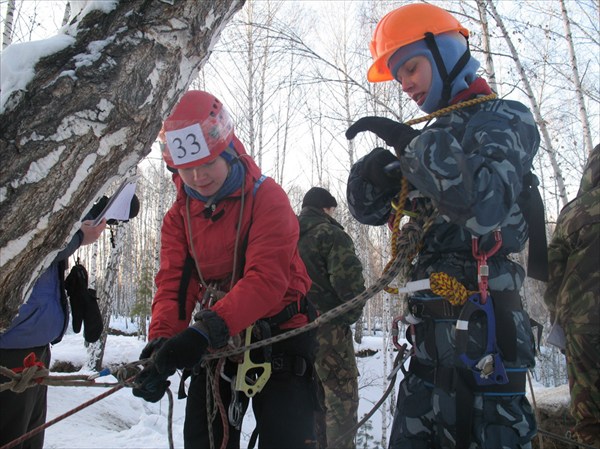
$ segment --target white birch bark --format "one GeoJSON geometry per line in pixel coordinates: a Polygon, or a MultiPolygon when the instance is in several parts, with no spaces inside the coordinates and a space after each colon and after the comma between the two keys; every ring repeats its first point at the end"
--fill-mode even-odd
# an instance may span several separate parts
{"type": "Polygon", "coordinates": [[[5,17],[4,21],[4,25],[2,39],[2,47],[3,49],[12,43],[13,25],[15,9],[15,0],[9,0],[7,4],[7,8],[5,17]]]}
{"type": "Polygon", "coordinates": [[[519,73],[522,84],[530,103],[532,111],[541,133],[543,144],[551,162],[552,167],[554,171],[560,197],[563,205],[568,202],[567,193],[563,177],[556,156],[551,137],[547,128],[546,123],[541,114],[541,110],[521,62],[519,54],[516,49],[502,18],[495,7],[493,0],[486,0],[488,7],[498,26],[501,30],[504,38],[509,48],[516,67],[519,73]]]}
{"type": "Polygon", "coordinates": [[[579,114],[583,129],[583,138],[588,155],[590,155],[593,148],[590,125],[585,103],[578,66],[576,54],[573,41],[573,37],[571,29],[571,22],[568,14],[565,0],[560,0],[561,12],[563,20],[563,24],[565,29],[565,37],[569,51],[571,71],[573,76],[572,78],[575,88],[575,93],[577,98],[579,114]]]}

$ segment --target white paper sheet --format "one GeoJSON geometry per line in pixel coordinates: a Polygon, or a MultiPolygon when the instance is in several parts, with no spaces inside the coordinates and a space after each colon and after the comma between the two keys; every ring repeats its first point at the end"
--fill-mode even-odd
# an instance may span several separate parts
{"type": "Polygon", "coordinates": [[[136,183],[138,176],[134,176],[126,179],[119,187],[115,193],[111,197],[104,209],[94,221],[94,226],[98,225],[103,218],[119,220],[129,220],[130,216],[130,211],[131,201],[135,193],[136,187],[136,183]]]}

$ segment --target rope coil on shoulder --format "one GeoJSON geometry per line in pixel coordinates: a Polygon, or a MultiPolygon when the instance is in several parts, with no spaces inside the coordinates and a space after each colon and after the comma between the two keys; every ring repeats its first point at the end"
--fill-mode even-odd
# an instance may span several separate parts
{"type": "MultiPolygon", "coordinates": [[[[417,217],[417,214],[412,211],[407,211],[403,209],[405,203],[408,196],[408,181],[403,177],[401,181],[401,190],[397,196],[398,200],[394,198],[391,203],[392,208],[396,211],[392,227],[391,247],[392,259],[384,268],[384,272],[396,257],[398,250],[397,245],[397,241],[402,229],[400,225],[401,220],[404,216],[408,216],[412,219],[417,217]]],[[[488,95],[461,102],[441,109],[425,116],[406,121],[405,124],[410,126],[430,120],[444,115],[450,112],[477,104],[497,98],[497,94],[493,93],[488,95]]],[[[384,290],[388,293],[395,294],[399,293],[397,288],[387,286],[384,290]]],[[[456,306],[462,300],[453,298],[449,301],[456,306]]],[[[408,257],[415,257],[420,249],[419,245],[415,250],[415,254],[409,254],[408,257]]],[[[435,217],[431,216],[426,229],[432,224],[435,217]]],[[[466,296],[462,302],[466,301],[466,296]]],[[[397,154],[398,159],[401,155],[397,154]]]]}
{"type": "Polygon", "coordinates": [[[410,126],[427,121],[431,120],[432,118],[436,118],[459,109],[472,106],[481,103],[492,100],[497,98],[497,94],[493,93],[487,95],[478,97],[455,104],[441,109],[425,116],[409,120],[405,124],[410,126]]]}

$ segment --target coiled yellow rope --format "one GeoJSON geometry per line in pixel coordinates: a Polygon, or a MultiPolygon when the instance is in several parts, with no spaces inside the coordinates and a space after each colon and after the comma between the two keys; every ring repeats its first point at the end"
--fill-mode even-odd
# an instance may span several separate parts
{"type": "MultiPolygon", "coordinates": [[[[400,222],[404,214],[402,210],[399,210],[399,207],[403,207],[408,196],[408,182],[403,178],[401,182],[401,189],[398,202],[398,208],[397,210],[395,204],[392,200],[392,205],[396,210],[394,221],[392,226],[391,247],[392,256],[390,260],[386,265],[384,269],[384,273],[388,269],[391,263],[396,259],[398,252],[398,239],[401,233],[400,226],[400,222]]],[[[390,286],[384,288],[385,291],[391,294],[397,294],[399,289],[390,286]]]]}
{"type": "Polygon", "coordinates": [[[454,306],[463,305],[466,301],[468,297],[475,293],[475,291],[470,291],[455,278],[443,272],[436,273],[432,273],[429,278],[430,282],[430,288],[432,292],[446,299],[454,306]]]}

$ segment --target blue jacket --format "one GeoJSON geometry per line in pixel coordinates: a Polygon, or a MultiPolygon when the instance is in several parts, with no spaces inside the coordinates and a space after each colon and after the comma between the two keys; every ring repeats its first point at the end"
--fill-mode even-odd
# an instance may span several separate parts
{"type": "Polygon", "coordinates": [[[57,343],[61,340],[67,328],[68,322],[68,305],[63,285],[64,273],[67,259],[81,244],[83,233],[78,231],[64,250],[60,252],[52,263],[39,278],[34,285],[30,295],[21,307],[7,330],[0,335],[0,349],[25,349],[57,343]]]}

